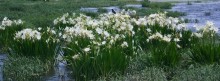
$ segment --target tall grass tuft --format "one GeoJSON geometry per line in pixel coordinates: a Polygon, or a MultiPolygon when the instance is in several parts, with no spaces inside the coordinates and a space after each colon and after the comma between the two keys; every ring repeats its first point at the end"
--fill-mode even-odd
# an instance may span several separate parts
{"type": "Polygon", "coordinates": [[[220,48],[219,39],[217,39],[218,35],[217,36],[218,28],[214,26],[214,23],[213,23],[209,21],[208,21],[206,25],[198,28],[197,26],[197,29],[199,31],[193,34],[194,37],[192,38],[197,38],[197,43],[193,44],[192,45],[191,50],[190,48],[191,52],[191,55],[190,55],[193,61],[198,62],[196,63],[207,64],[219,63],[220,53],[219,54],[220,48]]]}
{"type": "Polygon", "coordinates": [[[152,65],[156,66],[165,67],[163,66],[173,67],[177,66],[179,64],[181,57],[181,53],[179,52],[177,47],[175,43],[171,43],[166,45],[162,44],[160,45],[162,46],[153,48],[152,47],[149,58],[152,63],[152,65]]]}
{"type": "Polygon", "coordinates": [[[23,21],[19,19],[20,20],[9,20],[6,16],[1,23],[0,26],[0,47],[3,47],[7,49],[9,45],[13,40],[14,34],[18,31],[22,30],[23,27],[24,29],[23,22],[23,21]]]}
{"type": "Polygon", "coordinates": [[[20,31],[15,34],[14,40],[12,45],[10,45],[10,50],[11,48],[10,54],[14,54],[19,55],[31,57],[38,57],[42,60],[45,61],[49,60],[53,60],[55,58],[56,52],[57,51],[55,51],[58,45],[59,41],[60,40],[56,38],[56,34],[57,35],[55,30],[48,28],[44,29],[38,28],[41,30],[36,30],[28,28],[20,31]],[[40,32],[41,31],[43,32],[40,32]]]}
{"type": "Polygon", "coordinates": [[[64,52],[64,55],[67,61],[69,66],[73,71],[73,75],[77,81],[85,80],[89,80],[96,79],[101,76],[108,76],[118,74],[124,74],[124,72],[128,65],[131,57],[134,55],[133,36],[134,35],[133,30],[132,22],[129,15],[125,11],[119,14],[102,14],[98,16],[99,17],[94,19],[94,18],[81,14],[78,16],[67,18],[67,24],[66,25],[63,21],[59,21],[63,18],[62,17],[55,20],[62,24],[63,31],[62,38],[65,42],[65,44],[63,48],[64,52]]]}

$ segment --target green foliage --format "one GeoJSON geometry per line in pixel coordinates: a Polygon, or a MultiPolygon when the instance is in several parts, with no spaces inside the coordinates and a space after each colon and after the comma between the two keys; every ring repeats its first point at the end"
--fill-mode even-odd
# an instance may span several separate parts
{"type": "MultiPolygon", "coordinates": [[[[73,69],[74,73],[73,71],[74,76],[77,81],[84,80],[89,80],[97,78],[100,76],[106,76],[106,77],[110,75],[114,75],[114,73],[118,73],[123,74],[125,69],[127,68],[129,60],[129,57],[128,57],[122,53],[121,54],[121,49],[117,48],[106,49],[104,48],[105,49],[100,49],[100,52],[96,52],[92,51],[93,53],[84,54],[79,56],[78,60],[77,58],[76,60],[71,57],[70,56],[72,55],[68,55],[68,59],[69,58],[67,61],[69,62],[71,69],[73,69]]],[[[68,53],[67,51],[66,53],[68,53]]]]}
{"type": "Polygon", "coordinates": [[[191,55],[190,55],[193,61],[197,62],[198,63],[204,64],[208,64],[219,63],[220,62],[219,58],[220,60],[220,52],[219,54],[220,49],[220,45],[215,38],[211,37],[208,38],[210,39],[200,39],[200,41],[198,41],[198,43],[192,45],[192,48],[190,49],[191,51],[191,55]]]}
{"type": "Polygon", "coordinates": [[[0,46],[4,48],[5,48],[4,51],[7,50],[10,45],[14,39],[13,37],[14,37],[16,32],[22,30],[24,28],[23,21],[20,22],[18,19],[18,21],[16,20],[12,20],[14,21],[7,19],[7,18],[6,16],[2,22],[2,24],[0,24],[0,46]],[[18,22],[20,23],[17,23],[18,22]]]}
{"type": "Polygon", "coordinates": [[[0,45],[7,48],[9,45],[10,43],[11,45],[11,43],[14,39],[13,40],[14,34],[18,31],[19,31],[24,27],[20,25],[19,26],[13,25],[15,26],[8,27],[4,30],[1,30],[0,28],[0,33],[1,31],[0,36],[0,45]]]}
{"type": "Polygon", "coordinates": [[[156,3],[152,3],[148,6],[151,8],[155,8],[166,9],[171,9],[172,8],[172,4],[168,2],[160,3],[159,1],[158,3],[154,2],[156,3]]]}
{"type": "Polygon", "coordinates": [[[9,56],[4,62],[4,63],[3,69],[4,81],[38,81],[43,78],[42,75],[44,75],[48,72],[51,67],[52,64],[51,63],[47,61],[48,62],[44,62],[37,58],[32,57],[28,58],[30,57],[16,56],[9,56]]]}
{"type": "Polygon", "coordinates": [[[181,30],[180,32],[182,36],[180,39],[180,42],[178,43],[181,47],[182,45],[182,48],[187,48],[191,47],[191,45],[197,42],[197,40],[195,37],[194,39],[191,37],[192,33],[190,30],[181,30]]]}
{"type": "Polygon", "coordinates": [[[107,9],[101,8],[99,8],[98,11],[100,13],[107,13],[107,9]]]}
{"type": "MultiPolygon", "coordinates": [[[[42,61],[46,61],[51,60],[49,61],[54,61],[54,59],[56,55],[57,51],[55,50],[58,50],[57,47],[59,45],[59,41],[56,38],[56,34],[52,34],[51,31],[48,31],[44,29],[41,30],[44,32],[41,32],[41,38],[38,40],[31,39],[33,40],[26,39],[14,39],[13,44],[10,45],[10,49],[9,54],[14,54],[23,56],[32,57],[39,57],[42,61]]],[[[26,35],[26,37],[30,36],[31,35],[26,35]]]]}
{"type": "Polygon", "coordinates": [[[172,4],[168,2],[155,2],[143,1],[142,4],[143,7],[148,7],[154,9],[171,9],[172,8],[172,4]]]}
{"type": "Polygon", "coordinates": [[[144,70],[140,71],[139,71],[136,73],[130,74],[126,74],[128,75],[122,76],[120,75],[115,77],[111,77],[107,79],[105,78],[107,77],[102,77],[97,80],[98,81],[167,81],[166,79],[166,75],[164,71],[160,68],[150,67],[146,67],[144,70]]]}
{"type": "Polygon", "coordinates": [[[172,11],[168,11],[167,16],[172,17],[176,17],[185,16],[186,14],[182,12],[172,11]]]}
{"type": "Polygon", "coordinates": [[[150,1],[149,0],[145,0],[143,1],[142,2],[142,7],[149,7],[150,3],[150,1]]]}
{"type": "Polygon", "coordinates": [[[157,47],[150,49],[153,51],[149,53],[151,53],[149,56],[149,58],[153,65],[159,66],[163,66],[161,67],[166,66],[174,67],[178,64],[179,64],[181,57],[181,53],[179,52],[178,51],[177,47],[175,43],[167,44],[169,45],[158,43],[162,46],[158,47],[157,47]]]}
{"type": "Polygon", "coordinates": [[[220,69],[219,65],[205,65],[207,66],[203,66],[196,68],[192,68],[185,70],[179,72],[181,73],[179,73],[176,75],[175,75],[173,80],[171,81],[216,81],[220,79],[220,75],[219,73],[220,69]]]}
{"type": "Polygon", "coordinates": [[[75,41],[78,41],[77,45],[74,41],[72,42],[67,44],[66,48],[64,48],[64,50],[67,62],[69,63],[70,68],[74,71],[73,74],[75,78],[77,81],[84,80],[90,80],[95,79],[101,76],[103,76],[107,77],[111,75],[114,75],[115,73],[124,74],[125,69],[128,67],[130,57],[129,54],[132,54],[127,50],[131,50],[129,49],[125,49],[120,46],[121,45],[116,44],[112,45],[109,47],[108,46],[110,45],[100,46],[98,47],[92,44],[91,41],[91,40],[84,38],[78,38],[74,37],[76,38],[75,41]],[[89,45],[91,47],[89,52],[85,52],[85,48],[89,45]],[[88,68],[89,67],[91,68],[88,68]]]}

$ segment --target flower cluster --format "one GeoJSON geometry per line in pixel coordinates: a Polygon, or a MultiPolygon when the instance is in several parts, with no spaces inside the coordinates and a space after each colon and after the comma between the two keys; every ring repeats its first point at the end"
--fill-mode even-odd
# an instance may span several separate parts
{"type": "Polygon", "coordinates": [[[15,38],[14,36],[15,41],[16,39],[29,40],[35,41],[36,40],[40,40],[41,38],[41,33],[36,30],[33,30],[29,28],[25,29],[24,29],[16,33],[15,38]]]}
{"type": "Polygon", "coordinates": [[[148,41],[154,39],[156,39],[161,40],[166,42],[170,42],[172,38],[171,39],[171,35],[164,35],[164,36],[161,34],[157,32],[157,33],[152,35],[147,39],[148,41]]]}
{"type": "MultiPolygon", "coordinates": [[[[46,38],[46,42],[49,43],[49,42],[56,43],[60,42],[60,40],[58,36],[59,36],[57,31],[56,31],[53,29],[49,27],[47,27],[46,30],[40,32],[43,32],[43,36],[46,38]]],[[[40,31],[42,28],[39,27],[38,30],[40,31]]]]}
{"type": "Polygon", "coordinates": [[[216,27],[215,26],[213,22],[209,21],[208,22],[207,20],[206,25],[202,26],[195,25],[195,27],[197,31],[195,34],[194,32],[192,36],[195,36],[200,38],[201,37],[205,34],[209,33],[210,35],[211,33],[211,37],[212,36],[217,33],[218,33],[219,29],[216,27]]]}
{"type": "Polygon", "coordinates": [[[70,13],[67,13],[62,16],[57,18],[53,21],[54,25],[62,25],[63,27],[68,26],[75,26],[73,25],[80,26],[85,24],[83,23],[91,23],[91,24],[94,22],[89,22],[91,19],[91,17],[81,14],[78,16],[74,13],[71,15],[68,14],[70,13]]]}
{"type": "Polygon", "coordinates": [[[147,25],[153,26],[158,25],[161,27],[168,27],[170,29],[175,30],[175,29],[179,30],[184,29],[185,31],[186,27],[185,23],[182,23],[182,20],[178,18],[168,17],[166,16],[166,12],[164,13],[160,13],[152,14],[147,17],[146,16],[138,19],[134,19],[132,20],[136,23],[135,24],[139,26],[142,25],[146,26],[147,25]]]}
{"type": "Polygon", "coordinates": [[[132,10],[128,9],[127,11],[123,9],[120,13],[122,14],[131,15],[136,15],[136,11],[134,10],[132,10]]]}
{"type": "Polygon", "coordinates": [[[71,40],[75,38],[73,37],[79,37],[77,36],[82,37],[89,37],[90,39],[94,39],[94,36],[91,30],[87,30],[80,27],[66,27],[64,30],[64,32],[62,36],[62,38],[68,42],[69,42],[73,41],[71,40]]]}
{"type": "Polygon", "coordinates": [[[66,26],[62,34],[62,38],[68,42],[74,41],[71,39],[75,39],[75,37],[83,37],[83,38],[87,37],[92,40],[93,44],[97,45],[114,44],[115,44],[116,41],[125,41],[120,43],[122,47],[126,47],[128,46],[126,43],[125,38],[130,37],[132,37],[135,33],[133,30],[133,22],[129,14],[133,14],[136,12],[132,11],[128,11],[130,12],[122,11],[124,12],[114,14],[110,13],[107,13],[99,15],[98,17],[94,19],[88,16],[81,14],[78,16],[70,16],[67,14],[65,14],[61,17],[54,20],[56,23],[54,23],[54,25],[57,25],[57,23],[61,24],[64,24],[61,26],[66,26]]]}
{"type": "Polygon", "coordinates": [[[9,20],[6,16],[1,23],[0,28],[1,30],[5,30],[6,27],[9,27],[13,25],[22,25],[23,23],[23,21],[21,19],[17,20],[9,20]]]}

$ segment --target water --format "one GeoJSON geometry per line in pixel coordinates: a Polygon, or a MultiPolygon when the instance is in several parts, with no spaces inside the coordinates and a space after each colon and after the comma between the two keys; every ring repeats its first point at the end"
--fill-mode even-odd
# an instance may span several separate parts
{"type": "Polygon", "coordinates": [[[71,71],[67,69],[67,65],[66,67],[67,64],[65,60],[64,62],[63,56],[64,52],[62,51],[61,50],[57,58],[56,59],[57,64],[54,69],[54,70],[51,75],[46,77],[46,81],[75,81],[71,79],[71,76],[69,76],[71,71]]]}
{"type": "Polygon", "coordinates": [[[91,12],[95,13],[98,12],[98,8],[94,8],[90,7],[91,8],[81,8],[80,11],[87,12],[91,12]]]}
{"type": "Polygon", "coordinates": [[[46,76],[45,80],[46,78],[46,81],[75,81],[73,80],[72,80],[70,74],[69,76],[70,72],[66,67],[66,63],[64,62],[59,62],[57,66],[55,66],[54,70],[51,74],[50,76],[46,76]]]}
{"type": "Polygon", "coordinates": [[[136,8],[143,8],[141,4],[128,4],[126,5],[125,6],[125,7],[129,7],[136,8]]]}
{"type": "Polygon", "coordinates": [[[186,16],[183,16],[183,18],[191,20],[196,20],[196,18],[199,22],[197,23],[193,22],[187,23],[190,25],[188,26],[193,26],[194,24],[203,25],[207,22],[205,21],[211,21],[215,23],[215,26],[220,28],[220,2],[219,0],[217,1],[208,2],[198,3],[192,3],[192,5],[188,5],[187,3],[178,3],[170,10],[174,11],[183,12],[187,14],[186,16]]]}
{"type": "MultiPolygon", "coordinates": [[[[107,10],[107,14],[108,13],[112,12],[112,8],[115,12],[119,12],[122,10],[118,7],[120,6],[111,6],[107,7],[101,7],[102,9],[106,9],[107,10]]],[[[98,12],[98,8],[90,7],[86,7],[88,8],[80,8],[80,11],[86,12],[90,12],[97,13],[98,12]]],[[[129,4],[125,5],[125,7],[139,8],[143,8],[141,4],[129,4]]]]}
{"type": "Polygon", "coordinates": [[[5,55],[7,54],[0,54],[0,81],[3,81],[3,63],[7,56],[5,55]]]}

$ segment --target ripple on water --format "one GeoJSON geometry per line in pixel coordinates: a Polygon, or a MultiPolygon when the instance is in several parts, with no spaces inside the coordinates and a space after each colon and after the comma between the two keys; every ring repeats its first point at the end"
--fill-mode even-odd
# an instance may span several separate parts
{"type": "MultiPolygon", "coordinates": [[[[174,11],[183,12],[187,14],[188,15],[182,17],[190,20],[194,20],[196,19],[200,21],[197,23],[199,25],[203,25],[207,22],[205,21],[211,21],[215,23],[215,27],[216,26],[220,28],[220,1],[212,1],[214,2],[210,2],[196,3],[192,3],[192,5],[188,5],[187,3],[178,3],[170,10],[174,11]]],[[[191,22],[191,23],[188,24],[191,26],[194,24],[196,24],[196,23],[191,22]]]]}

